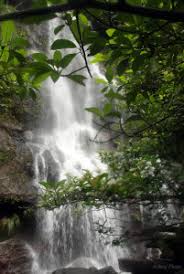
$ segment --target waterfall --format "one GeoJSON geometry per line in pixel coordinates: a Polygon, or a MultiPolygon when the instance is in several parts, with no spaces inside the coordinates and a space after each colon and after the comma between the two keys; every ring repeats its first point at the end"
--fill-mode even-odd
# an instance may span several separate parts
{"type": "MultiPolygon", "coordinates": [[[[97,151],[99,148],[95,143],[90,141],[96,135],[96,130],[93,125],[92,115],[84,110],[87,107],[94,105],[97,97],[96,89],[98,89],[93,79],[87,79],[85,87],[79,85],[64,77],[58,80],[55,84],[48,80],[43,87],[42,95],[46,108],[44,111],[45,119],[40,128],[35,134],[29,144],[34,156],[34,165],[35,173],[34,184],[40,189],[39,182],[45,180],[56,181],[64,178],[68,175],[80,176],[85,168],[95,173],[105,169],[98,156],[97,151]]],[[[49,273],[59,268],[73,266],[89,267],[93,266],[99,268],[110,265],[119,271],[118,264],[118,257],[124,257],[126,250],[119,247],[112,247],[111,244],[106,245],[96,231],[95,222],[103,222],[107,219],[107,224],[116,230],[121,225],[118,219],[119,212],[114,211],[110,209],[97,210],[93,209],[87,209],[77,213],[74,207],[61,207],[51,211],[42,209],[37,211],[37,220],[36,237],[35,241],[30,249],[33,256],[33,274],[49,273]]],[[[74,71],[78,67],[83,66],[83,59],[78,55],[72,67],[74,71]]],[[[92,67],[92,72],[98,74],[99,72],[97,67],[92,67]]],[[[55,24],[53,20],[50,28],[52,33],[55,24]]],[[[68,36],[68,30],[66,30],[66,36],[68,36]]]]}

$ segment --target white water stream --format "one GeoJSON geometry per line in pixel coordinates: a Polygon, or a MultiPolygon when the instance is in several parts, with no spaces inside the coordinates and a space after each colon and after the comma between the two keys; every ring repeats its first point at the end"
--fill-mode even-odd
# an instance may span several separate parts
{"type": "MultiPolygon", "coordinates": [[[[97,173],[105,168],[101,162],[96,151],[100,148],[94,143],[89,140],[95,137],[96,131],[93,126],[91,114],[84,110],[85,107],[94,106],[95,102],[97,87],[93,79],[87,80],[85,88],[77,84],[66,78],[61,78],[55,85],[49,80],[43,89],[43,101],[47,102],[45,112],[45,121],[39,131],[34,137],[30,144],[35,160],[35,178],[34,182],[39,188],[39,182],[45,180],[60,180],[66,177],[68,174],[73,175],[80,176],[85,168],[93,172],[97,173]]],[[[37,214],[37,235],[36,244],[31,249],[33,257],[33,274],[49,273],[61,267],[78,266],[87,268],[93,266],[99,268],[110,265],[119,271],[118,264],[118,257],[123,257],[126,251],[119,247],[112,247],[111,244],[107,245],[102,241],[95,229],[95,224],[99,219],[102,224],[107,216],[112,218],[113,222],[108,219],[107,224],[116,229],[120,225],[118,220],[116,220],[114,215],[120,213],[107,209],[98,211],[92,210],[85,210],[84,212],[76,214],[73,207],[65,208],[61,207],[52,211],[40,210],[37,214]]],[[[83,61],[81,57],[77,57],[71,69],[73,70],[84,65],[83,61]]],[[[93,74],[98,74],[99,72],[97,67],[91,67],[93,74]]],[[[51,33],[55,25],[54,20],[51,27],[51,33]]]]}

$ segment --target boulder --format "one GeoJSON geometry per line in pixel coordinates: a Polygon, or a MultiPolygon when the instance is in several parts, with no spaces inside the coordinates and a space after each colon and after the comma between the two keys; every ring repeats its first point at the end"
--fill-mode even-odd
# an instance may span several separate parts
{"type": "Polygon", "coordinates": [[[97,270],[91,269],[89,267],[89,269],[77,267],[74,268],[74,267],[70,268],[67,268],[59,269],[53,272],[52,274],[96,274],[98,273],[97,270]]]}
{"type": "Polygon", "coordinates": [[[117,274],[117,273],[113,268],[112,266],[109,266],[105,267],[101,269],[99,269],[97,273],[100,274],[117,274]]]}
{"type": "Polygon", "coordinates": [[[9,239],[11,240],[4,241],[0,243],[0,273],[3,274],[30,274],[30,270],[32,265],[32,258],[27,248],[25,243],[23,241],[14,239],[9,239]]]}
{"type": "Polygon", "coordinates": [[[100,269],[97,269],[93,267],[89,268],[74,267],[68,268],[59,269],[53,272],[52,274],[117,274],[117,272],[110,266],[100,269]]]}

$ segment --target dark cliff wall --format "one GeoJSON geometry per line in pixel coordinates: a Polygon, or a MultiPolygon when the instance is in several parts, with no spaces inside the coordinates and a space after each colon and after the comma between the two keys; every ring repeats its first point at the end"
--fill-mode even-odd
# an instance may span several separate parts
{"type": "Polygon", "coordinates": [[[31,134],[31,130],[36,126],[36,115],[38,111],[38,104],[34,101],[34,106],[31,99],[22,101],[18,100],[5,109],[0,108],[0,239],[4,237],[1,236],[1,230],[6,230],[6,222],[9,226],[7,218],[12,219],[10,218],[16,214],[17,218],[21,217],[27,209],[33,207],[36,201],[37,191],[32,183],[34,174],[33,165],[33,156],[27,142],[27,137],[31,134]]]}
{"type": "Polygon", "coordinates": [[[33,164],[33,156],[29,147],[28,142],[33,130],[38,126],[40,107],[40,100],[36,101],[32,101],[32,99],[21,100],[15,97],[10,99],[11,103],[4,108],[2,104],[0,104],[0,274],[8,274],[12,273],[21,274],[29,273],[31,266],[31,255],[25,244],[24,239],[28,237],[34,233],[35,221],[35,216],[34,211],[37,198],[37,190],[32,184],[34,175],[33,164]]]}
{"type": "MultiPolygon", "coordinates": [[[[2,95],[0,98],[0,274],[25,274],[30,273],[32,260],[30,252],[24,240],[30,240],[34,235],[36,229],[35,222],[35,211],[37,199],[37,190],[33,184],[34,173],[33,162],[33,156],[29,146],[29,143],[33,135],[33,131],[39,128],[42,118],[43,103],[42,99],[38,97],[35,101],[30,98],[24,99],[17,98],[13,93],[6,96],[2,95]]],[[[46,51],[48,42],[48,23],[40,25],[33,24],[29,25],[21,25],[18,21],[17,26],[24,29],[24,33],[26,33],[30,42],[30,51],[46,51]]],[[[32,0],[27,0],[23,1],[19,0],[7,0],[5,4],[13,5],[16,10],[31,8],[32,0]]]]}

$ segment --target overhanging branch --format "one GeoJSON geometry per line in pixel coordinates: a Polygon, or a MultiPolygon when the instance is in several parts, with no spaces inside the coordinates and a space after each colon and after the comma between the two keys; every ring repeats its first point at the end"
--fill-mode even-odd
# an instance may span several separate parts
{"type": "Polygon", "coordinates": [[[166,20],[172,22],[184,22],[184,12],[174,11],[163,10],[154,8],[149,8],[138,6],[132,6],[123,2],[121,3],[105,3],[93,0],[79,0],[77,1],[73,1],[72,3],[56,5],[52,6],[35,9],[30,9],[11,13],[2,15],[0,15],[0,21],[11,20],[18,20],[33,16],[40,16],[47,15],[55,13],[60,13],[68,11],[85,9],[89,8],[108,11],[110,10],[113,12],[119,12],[133,14],[156,19],[166,20]]]}

